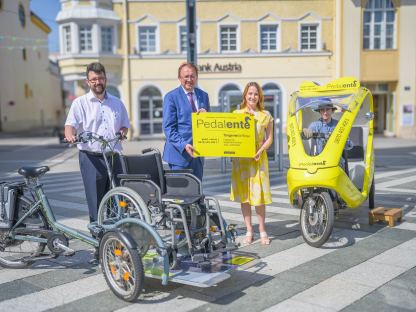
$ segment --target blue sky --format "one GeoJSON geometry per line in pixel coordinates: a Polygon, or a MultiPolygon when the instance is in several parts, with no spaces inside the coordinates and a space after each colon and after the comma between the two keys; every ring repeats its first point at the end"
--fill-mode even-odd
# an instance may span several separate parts
{"type": "Polygon", "coordinates": [[[60,10],[60,0],[31,0],[30,5],[31,11],[40,17],[52,30],[48,37],[49,41],[49,52],[54,52],[59,51],[59,41],[58,26],[55,20],[57,15],[60,10]]]}

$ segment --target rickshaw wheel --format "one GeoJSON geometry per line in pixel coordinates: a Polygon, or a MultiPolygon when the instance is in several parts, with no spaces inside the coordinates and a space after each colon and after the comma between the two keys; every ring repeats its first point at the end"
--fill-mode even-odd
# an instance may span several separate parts
{"type": "Polygon", "coordinates": [[[369,194],[368,200],[369,198],[369,209],[371,210],[375,208],[375,181],[374,176],[372,182],[370,189],[369,194]]]}
{"type": "Polygon", "coordinates": [[[100,261],[105,279],[109,287],[116,296],[126,301],[130,302],[136,300],[142,290],[144,281],[144,271],[142,262],[138,252],[127,245],[122,237],[116,232],[107,232],[104,235],[100,243],[100,261]]]}
{"type": "Polygon", "coordinates": [[[314,247],[320,247],[327,241],[332,231],[334,222],[334,207],[330,195],[326,192],[322,192],[318,193],[313,193],[310,197],[314,203],[313,207],[309,208],[310,201],[307,199],[303,202],[300,216],[301,232],[306,243],[314,247]]]}

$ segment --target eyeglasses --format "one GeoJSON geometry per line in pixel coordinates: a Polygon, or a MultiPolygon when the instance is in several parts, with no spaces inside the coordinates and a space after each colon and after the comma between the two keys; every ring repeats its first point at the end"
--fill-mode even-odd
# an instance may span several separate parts
{"type": "Polygon", "coordinates": [[[98,82],[103,82],[107,79],[104,77],[97,77],[99,78],[95,78],[88,80],[90,83],[96,84],[98,82]]]}

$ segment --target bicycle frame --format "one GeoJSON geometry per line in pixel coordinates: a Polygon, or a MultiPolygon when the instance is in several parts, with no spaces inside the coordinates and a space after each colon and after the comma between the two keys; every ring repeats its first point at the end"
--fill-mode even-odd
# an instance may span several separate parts
{"type": "MultiPolygon", "coordinates": [[[[22,223],[25,218],[34,214],[39,210],[43,213],[47,220],[49,226],[55,231],[65,234],[70,237],[80,240],[86,243],[95,247],[99,246],[98,240],[83,233],[77,231],[56,221],[53,211],[40,183],[38,178],[34,179],[35,186],[33,187],[30,186],[30,182],[27,181],[26,184],[29,189],[29,192],[32,194],[36,201],[30,208],[16,223],[11,229],[10,232],[14,230],[22,223]]],[[[47,243],[47,239],[35,237],[19,235],[15,235],[14,239],[35,241],[43,243],[47,243]]]]}

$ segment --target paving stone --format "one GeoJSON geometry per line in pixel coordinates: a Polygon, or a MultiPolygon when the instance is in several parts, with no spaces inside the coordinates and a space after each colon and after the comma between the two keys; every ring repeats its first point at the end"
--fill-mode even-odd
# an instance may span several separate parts
{"type": "Polygon", "coordinates": [[[0,292],[0,302],[6,300],[18,297],[38,291],[42,290],[42,287],[37,286],[26,282],[27,281],[21,280],[17,280],[15,281],[1,284],[0,287],[1,291],[0,292]]]}

